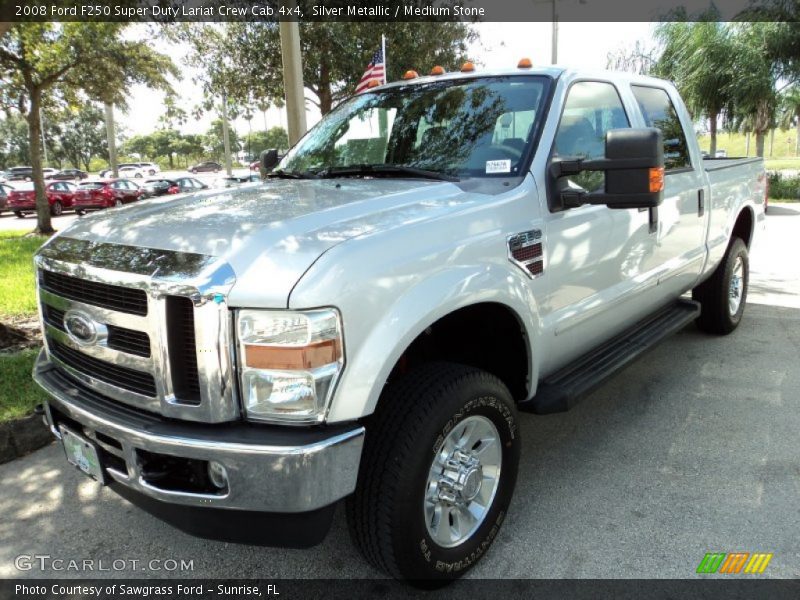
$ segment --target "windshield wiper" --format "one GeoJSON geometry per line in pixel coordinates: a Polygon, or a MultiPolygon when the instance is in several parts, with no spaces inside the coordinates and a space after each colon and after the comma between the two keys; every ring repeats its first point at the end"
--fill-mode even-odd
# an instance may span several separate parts
{"type": "Polygon", "coordinates": [[[459,181],[459,178],[437,171],[418,168],[404,165],[388,164],[360,164],[340,167],[332,167],[318,171],[315,175],[320,178],[351,177],[367,177],[371,176],[380,177],[412,177],[454,182],[459,181]]]}
{"type": "Polygon", "coordinates": [[[280,169],[278,170],[274,170],[267,174],[267,178],[299,179],[308,179],[315,178],[316,174],[306,171],[307,172],[288,171],[280,169]]]}

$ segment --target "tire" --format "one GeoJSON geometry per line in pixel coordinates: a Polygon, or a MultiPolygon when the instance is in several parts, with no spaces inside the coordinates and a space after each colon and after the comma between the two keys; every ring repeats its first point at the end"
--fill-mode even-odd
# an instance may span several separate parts
{"type": "Polygon", "coordinates": [[[354,543],[372,565],[398,579],[404,579],[422,587],[437,587],[461,576],[475,564],[493,542],[506,515],[515,485],[521,446],[515,404],[506,386],[496,377],[478,369],[450,363],[431,363],[414,370],[386,388],[376,414],[369,418],[356,491],[347,501],[347,520],[354,543]],[[474,425],[496,435],[494,442],[469,442],[468,456],[475,458],[482,449],[481,471],[461,457],[456,462],[467,476],[462,490],[445,487],[440,451],[474,425]],[[452,509],[441,493],[456,493],[457,502],[469,504],[480,510],[481,500],[487,506],[480,521],[458,520],[467,512],[452,509]],[[493,459],[499,456],[499,475],[495,480],[485,479],[493,459]],[[437,509],[447,510],[448,517],[435,528],[437,509]],[[463,537],[453,536],[456,523],[464,523],[463,537]],[[438,534],[451,541],[449,545],[435,539],[438,534]],[[441,469],[433,475],[434,460],[441,469]],[[460,495],[474,493],[474,501],[460,495]],[[476,480],[484,483],[476,488],[476,480]]]}
{"type": "Polygon", "coordinates": [[[151,168],[148,172],[149,176],[154,176],[156,172],[156,171],[152,169],[151,168]]]}
{"type": "Polygon", "coordinates": [[[21,211],[14,211],[15,216],[20,219],[25,218],[25,214],[21,211]]]}
{"type": "Polygon", "coordinates": [[[726,335],[734,331],[741,321],[745,306],[749,282],[749,258],[747,246],[741,238],[736,237],[731,240],[723,260],[718,266],[711,277],[693,290],[691,297],[702,304],[702,311],[696,322],[699,328],[707,333],[726,335]],[[738,289],[738,296],[733,295],[738,289]]]}
{"type": "Polygon", "coordinates": [[[195,174],[197,174],[197,170],[196,169],[192,169],[191,168],[190,173],[195,174]]]}
{"type": "Polygon", "coordinates": [[[60,216],[63,212],[63,207],[60,201],[55,201],[51,207],[50,209],[52,217],[53,216],[60,216]]]}
{"type": "Polygon", "coordinates": [[[135,178],[141,178],[144,176],[140,173],[136,173],[135,176],[135,178]]]}
{"type": "Polygon", "coordinates": [[[114,205],[115,207],[119,207],[123,206],[123,202],[121,199],[117,199],[114,201],[114,205]]]}
{"type": "Polygon", "coordinates": [[[76,209],[75,212],[76,215],[81,216],[82,216],[86,214],[86,211],[82,209],[76,209]]]}

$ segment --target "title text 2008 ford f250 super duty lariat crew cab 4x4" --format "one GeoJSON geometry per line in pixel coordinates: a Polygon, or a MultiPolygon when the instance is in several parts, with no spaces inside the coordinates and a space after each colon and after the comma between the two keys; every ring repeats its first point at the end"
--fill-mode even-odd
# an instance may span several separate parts
{"type": "Polygon", "coordinates": [[[33,376],[50,395],[45,417],[72,463],[143,508],[197,535],[267,544],[307,546],[325,537],[337,501],[345,499],[353,539],[370,562],[397,578],[445,580],[462,574],[486,552],[507,517],[521,449],[517,411],[547,413],[563,411],[607,375],[691,320],[710,333],[729,334],[742,318],[748,283],[748,249],[762,221],[766,181],[761,160],[702,160],[689,115],[670,82],[618,73],[522,68],[498,72],[467,72],[406,79],[356,95],[331,112],[290,151],[263,185],[148,201],[82,218],[46,244],[35,258],[45,344],[33,376]]]}

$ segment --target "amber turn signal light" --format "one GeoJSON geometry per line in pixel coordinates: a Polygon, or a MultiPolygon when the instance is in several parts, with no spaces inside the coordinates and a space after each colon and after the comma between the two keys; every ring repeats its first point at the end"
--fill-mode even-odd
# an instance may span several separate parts
{"type": "Polygon", "coordinates": [[[649,189],[650,193],[656,193],[664,190],[664,167],[658,167],[656,168],[649,168],[649,189]]]}
{"type": "Polygon", "coordinates": [[[281,370],[301,370],[312,369],[339,361],[342,355],[342,348],[338,339],[330,339],[299,347],[282,347],[251,344],[245,344],[245,363],[247,367],[260,369],[281,370]]]}

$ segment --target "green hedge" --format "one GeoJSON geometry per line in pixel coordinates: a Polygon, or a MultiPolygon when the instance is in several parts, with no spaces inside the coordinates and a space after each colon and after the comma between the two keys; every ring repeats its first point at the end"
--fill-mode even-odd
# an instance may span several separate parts
{"type": "Polygon", "coordinates": [[[788,177],[779,172],[772,172],[768,174],[769,180],[769,198],[777,200],[782,199],[789,199],[800,200],[800,176],[797,175],[788,177]]]}

